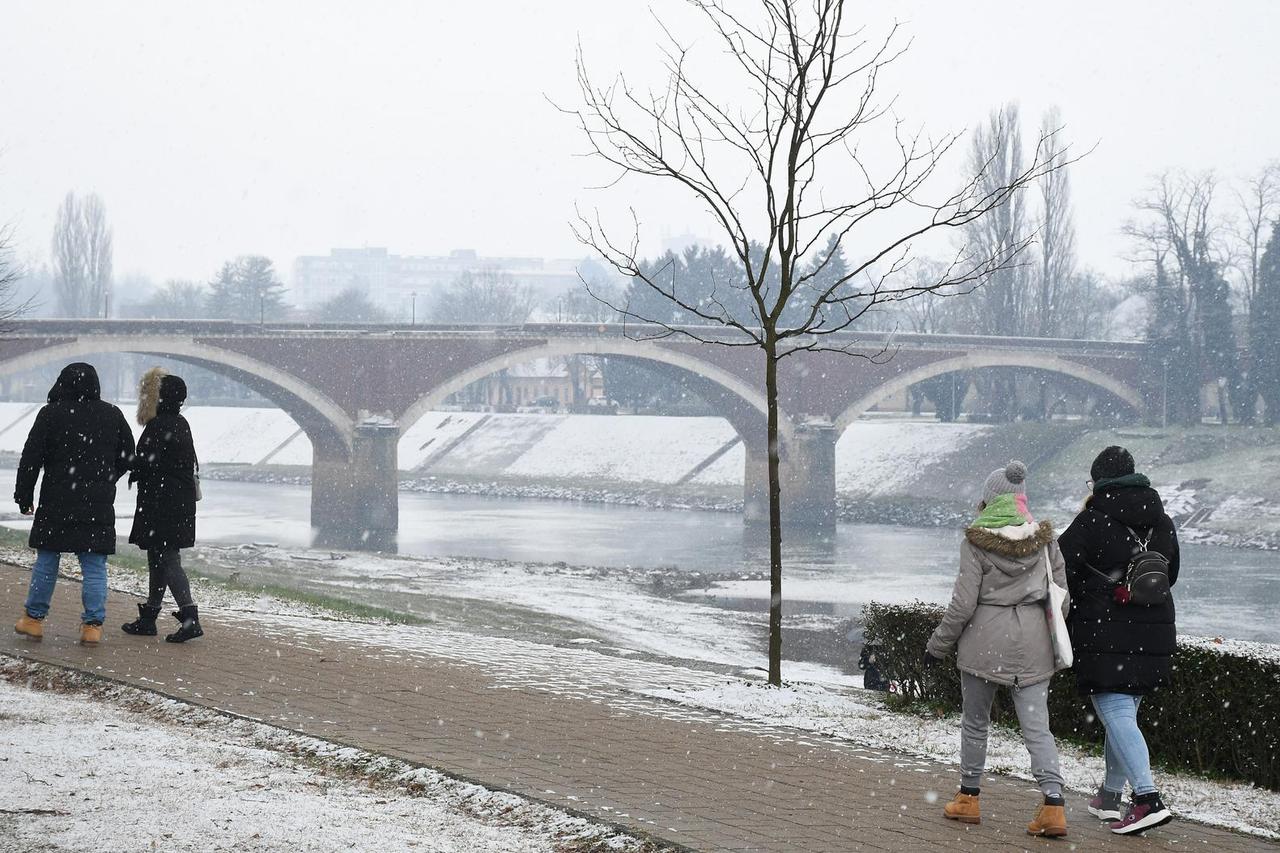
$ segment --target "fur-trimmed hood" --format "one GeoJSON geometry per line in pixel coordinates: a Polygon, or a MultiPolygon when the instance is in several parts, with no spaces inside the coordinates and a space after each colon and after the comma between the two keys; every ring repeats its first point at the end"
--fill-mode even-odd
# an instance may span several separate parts
{"type": "Polygon", "coordinates": [[[156,417],[160,398],[160,386],[163,379],[168,373],[164,368],[156,367],[147,371],[140,380],[137,414],[137,423],[144,426],[156,417]]]}
{"type": "Polygon", "coordinates": [[[968,527],[965,532],[966,539],[976,547],[989,553],[1013,559],[1021,559],[1037,553],[1055,539],[1053,523],[1046,520],[1037,524],[1030,522],[1025,524],[996,528],[968,527]]]}

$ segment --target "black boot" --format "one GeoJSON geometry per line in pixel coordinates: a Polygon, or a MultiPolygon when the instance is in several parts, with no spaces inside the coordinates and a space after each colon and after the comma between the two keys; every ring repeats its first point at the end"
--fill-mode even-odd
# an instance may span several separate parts
{"type": "Polygon", "coordinates": [[[122,625],[122,629],[126,634],[142,636],[157,636],[156,620],[162,608],[158,605],[152,605],[144,603],[138,603],[139,618],[132,622],[122,625]]]}
{"type": "Polygon", "coordinates": [[[198,619],[198,608],[195,604],[182,607],[172,614],[181,624],[180,628],[175,632],[166,636],[165,641],[172,643],[181,643],[204,635],[198,619]]]}

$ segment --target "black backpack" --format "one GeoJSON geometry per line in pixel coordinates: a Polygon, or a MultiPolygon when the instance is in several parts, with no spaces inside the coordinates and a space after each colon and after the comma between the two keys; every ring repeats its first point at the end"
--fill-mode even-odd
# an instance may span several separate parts
{"type": "Polygon", "coordinates": [[[1145,539],[1139,536],[1133,529],[1124,527],[1139,547],[1130,560],[1122,576],[1118,579],[1090,567],[1094,572],[1117,584],[1114,595],[1115,602],[1122,605],[1149,606],[1163,606],[1169,599],[1171,594],[1169,578],[1169,560],[1164,554],[1150,549],[1150,542],[1154,535],[1155,527],[1150,528],[1145,539]]]}

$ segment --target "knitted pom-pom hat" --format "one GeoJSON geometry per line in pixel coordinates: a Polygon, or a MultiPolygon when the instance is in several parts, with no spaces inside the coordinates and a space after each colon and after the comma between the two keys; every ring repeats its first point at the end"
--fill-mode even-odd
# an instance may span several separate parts
{"type": "Polygon", "coordinates": [[[1027,467],[1022,461],[1012,460],[1004,467],[993,472],[989,475],[984,484],[982,500],[986,503],[991,503],[998,495],[1006,494],[1025,495],[1025,481],[1027,474],[1027,467]]]}

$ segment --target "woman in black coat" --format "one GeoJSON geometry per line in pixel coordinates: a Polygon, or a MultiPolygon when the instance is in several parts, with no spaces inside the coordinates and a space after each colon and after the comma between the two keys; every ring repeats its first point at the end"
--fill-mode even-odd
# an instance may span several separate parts
{"type": "Polygon", "coordinates": [[[129,541],[147,552],[149,572],[149,599],[139,606],[139,618],[121,627],[128,634],[155,636],[157,619],[167,586],[180,609],[174,614],[181,624],[177,632],[165,636],[168,642],[183,642],[203,635],[197,608],[192,599],[189,582],[180,562],[180,549],[194,546],[198,464],[189,424],[179,411],[188,393],[183,379],[156,367],[145,374],[140,385],[138,420],[145,427],[137,446],[130,482],[138,486],[137,505],[129,541]]]}
{"type": "Polygon", "coordinates": [[[1106,778],[1089,807],[1095,816],[1116,820],[1111,829],[1120,834],[1138,833],[1173,819],[1154,785],[1146,742],[1136,721],[1141,698],[1169,681],[1176,644],[1175,609],[1172,594],[1160,604],[1144,605],[1128,602],[1121,582],[1133,557],[1141,551],[1156,551],[1168,560],[1168,585],[1176,584],[1179,571],[1179,547],[1173,522],[1165,512],[1162,501],[1145,476],[1135,473],[1134,460],[1127,450],[1113,446],[1103,451],[1091,465],[1092,494],[1073,523],[1058,539],[1065,560],[1072,604],[1068,621],[1075,660],[1074,667],[1079,693],[1089,697],[1106,730],[1106,778]],[[1127,814],[1121,815],[1121,796],[1127,779],[1135,795],[1127,814]]]}

